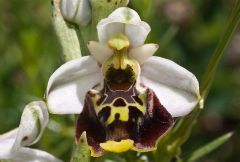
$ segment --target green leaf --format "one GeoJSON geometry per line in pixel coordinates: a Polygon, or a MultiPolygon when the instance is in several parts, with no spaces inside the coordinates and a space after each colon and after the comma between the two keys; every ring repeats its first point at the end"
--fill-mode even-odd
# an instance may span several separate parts
{"type": "Polygon", "coordinates": [[[64,60],[67,61],[81,57],[81,51],[80,42],[78,36],[78,34],[76,30],[76,26],[71,24],[64,20],[64,19],[62,16],[60,9],[60,0],[53,0],[53,24],[58,38],[63,52],[64,60]]]}
{"type": "Polygon", "coordinates": [[[183,161],[186,162],[193,162],[206,155],[220,146],[231,138],[233,134],[232,132],[228,133],[227,133],[223,135],[209,143],[196,150],[186,157],[183,161]]]}

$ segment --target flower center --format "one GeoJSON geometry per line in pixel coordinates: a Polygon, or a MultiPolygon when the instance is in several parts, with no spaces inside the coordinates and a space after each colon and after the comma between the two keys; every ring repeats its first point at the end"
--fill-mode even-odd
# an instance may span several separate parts
{"type": "Polygon", "coordinates": [[[111,90],[126,90],[128,89],[136,82],[139,71],[138,62],[132,58],[128,55],[129,42],[128,38],[124,35],[122,34],[118,34],[110,39],[107,44],[114,50],[114,54],[109,59],[104,62],[102,66],[102,70],[104,78],[104,80],[111,90]]]}

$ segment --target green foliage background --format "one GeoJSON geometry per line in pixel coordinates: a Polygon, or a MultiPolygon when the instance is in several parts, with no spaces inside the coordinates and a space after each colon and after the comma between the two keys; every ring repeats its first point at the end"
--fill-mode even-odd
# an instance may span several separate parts
{"type": "MultiPolygon", "coordinates": [[[[50,0],[37,0],[33,1],[29,0],[2,0],[0,7],[0,99],[0,134],[5,132],[18,126],[24,105],[34,100],[39,100],[43,97],[47,82],[50,75],[56,68],[62,64],[61,51],[51,23],[51,4],[50,0]]],[[[190,70],[200,79],[203,74],[208,61],[215,49],[218,41],[226,26],[227,19],[234,4],[234,0],[216,0],[212,1],[202,0],[131,0],[130,6],[138,11],[144,21],[148,22],[152,28],[147,41],[157,43],[161,46],[156,55],[171,59],[190,70]]],[[[205,162],[236,162],[240,161],[238,154],[240,151],[240,94],[240,27],[235,34],[232,41],[218,70],[211,90],[204,109],[201,114],[198,122],[194,127],[192,135],[183,148],[185,154],[191,152],[197,148],[223,134],[230,131],[235,131],[234,135],[225,145],[198,161],[205,162]]],[[[74,134],[74,116],[64,116],[50,115],[51,119],[48,128],[45,132],[41,141],[34,146],[50,152],[55,155],[67,161],[70,158],[74,134]]]]}

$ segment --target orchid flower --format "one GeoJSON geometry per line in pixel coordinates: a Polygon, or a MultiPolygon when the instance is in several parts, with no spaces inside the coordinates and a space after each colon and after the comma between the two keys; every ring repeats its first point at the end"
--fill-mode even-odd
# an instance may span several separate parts
{"type": "Polygon", "coordinates": [[[46,152],[40,150],[28,148],[24,146],[29,146],[35,144],[40,139],[45,128],[48,122],[48,111],[46,106],[44,102],[40,101],[36,101],[31,103],[26,106],[24,110],[22,115],[21,120],[19,127],[2,135],[0,135],[0,161],[3,160],[9,160],[15,162],[61,162],[61,160],[59,160],[46,152]]]}
{"type": "Polygon", "coordinates": [[[142,21],[137,13],[129,8],[123,7],[117,9],[106,18],[100,21],[97,26],[99,42],[90,41],[87,45],[92,56],[87,56],[70,61],[64,64],[52,74],[49,80],[46,94],[49,111],[55,114],[80,114],[77,121],[76,132],[76,140],[78,143],[82,133],[86,132],[87,139],[91,152],[91,156],[101,156],[105,151],[118,152],[126,151],[130,149],[138,151],[150,151],[155,149],[157,142],[169,129],[173,124],[173,118],[186,115],[191,112],[198,102],[200,97],[199,92],[199,85],[195,76],[190,72],[184,68],[169,60],[164,58],[152,56],[159,46],[155,44],[144,44],[145,39],[150,31],[150,27],[147,23],[142,21]]]}

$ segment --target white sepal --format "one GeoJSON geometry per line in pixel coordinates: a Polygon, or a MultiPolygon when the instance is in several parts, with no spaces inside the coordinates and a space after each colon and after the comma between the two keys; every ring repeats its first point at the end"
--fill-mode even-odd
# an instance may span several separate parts
{"type": "Polygon", "coordinates": [[[44,151],[36,149],[32,149],[24,147],[22,147],[19,151],[14,153],[12,158],[14,162],[63,162],[63,161],[58,159],[52,155],[44,151]]]}
{"type": "Polygon", "coordinates": [[[42,101],[36,101],[27,105],[24,109],[21,119],[19,127],[2,135],[0,135],[0,160],[10,160],[14,162],[61,162],[61,160],[59,160],[53,156],[46,152],[40,150],[27,148],[23,146],[26,146],[31,145],[37,142],[41,136],[48,122],[48,113],[47,108],[44,102],[42,101]]]}
{"type": "Polygon", "coordinates": [[[97,63],[93,58],[89,56],[85,56],[68,62],[64,64],[55,71],[51,76],[48,83],[46,95],[48,107],[50,112],[54,114],[79,114],[82,110],[86,93],[94,86],[100,83],[100,79],[101,75],[100,69],[97,63]]]}
{"type": "Polygon", "coordinates": [[[91,10],[90,5],[88,0],[61,0],[61,12],[64,18],[69,21],[73,23],[75,23],[79,25],[87,25],[91,19],[91,10]]]}
{"type": "Polygon", "coordinates": [[[145,44],[143,45],[135,48],[131,48],[129,52],[129,55],[135,59],[140,63],[138,64],[142,64],[148,59],[152,56],[153,56],[155,52],[156,52],[159,47],[159,45],[157,44],[145,44]]]}
{"type": "Polygon", "coordinates": [[[109,48],[106,44],[102,44],[98,42],[93,41],[89,41],[87,45],[92,57],[99,63],[101,64],[107,59],[111,56],[112,56],[114,52],[113,49],[109,48]]]}
{"type": "Polygon", "coordinates": [[[130,42],[130,46],[132,47],[136,47],[142,45],[151,29],[149,25],[145,22],[141,21],[141,20],[137,12],[129,8],[125,7],[121,7],[112,12],[108,17],[108,18],[103,19],[98,23],[97,27],[98,33],[98,37],[101,43],[107,43],[109,39],[115,35],[120,33],[125,34],[128,38],[130,42]]]}
{"type": "Polygon", "coordinates": [[[18,130],[19,129],[16,129],[12,130],[4,134],[0,135],[0,160],[3,159],[10,159],[12,155],[12,153],[11,153],[14,142],[15,142],[18,130]]]}
{"type": "Polygon", "coordinates": [[[34,101],[36,102],[32,102],[26,106],[22,114],[20,123],[18,131],[16,140],[14,144],[14,149],[17,149],[22,146],[28,146],[33,144],[37,142],[41,137],[44,130],[47,125],[48,121],[48,111],[46,105],[43,101],[34,101]]]}
{"type": "Polygon", "coordinates": [[[142,66],[141,79],[142,83],[153,90],[156,94],[163,105],[173,117],[184,116],[191,112],[198,102],[200,97],[199,92],[199,84],[195,76],[189,71],[170,60],[159,57],[153,56],[146,61],[142,66]]]}

